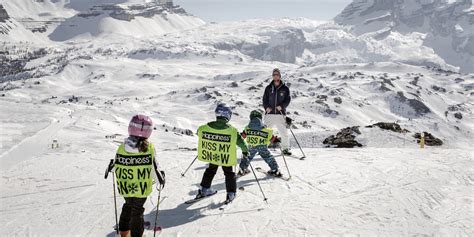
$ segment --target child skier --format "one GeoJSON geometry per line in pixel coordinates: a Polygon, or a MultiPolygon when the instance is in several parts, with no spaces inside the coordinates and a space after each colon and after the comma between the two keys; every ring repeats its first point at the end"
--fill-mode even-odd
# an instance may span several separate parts
{"type": "Polygon", "coordinates": [[[238,132],[238,130],[228,123],[230,121],[232,114],[232,109],[225,104],[220,104],[215,108],[216,121],[205,124],[199,127],[198,132],[199,141],[198,142],[198,159],[209,163],[208,168],[204,172],[201,183],[201,188],[195,198],[196,200],[213,195],[218,192],[211,188],[212,181],[216,173],[219,166],[222,166],[223,171],[224,171],[227,195],[225,205],[233,201],[236,195],[236,177],[232,167],[237,164],[237,145],[241,148],[244,157],[248,155],[248,151],[246,143],[238,132]]]}
{"type": "Polygon", "coordinates": [[[266,128],[262,121],[262,114],[259,110],[255,110],[250,113],[250,121],[248,125],[242,133],[242,135],[246,140],[246,141],[249,146],[249,156],[241,159],[240,165],[240,169],[237,176],[242,176],[250,173],[248,167],[251,161],[257,153],[259,154],[268,165],[270,169],[267,173],[270,175],[277,177],[281,177],[282,175],[280,171],[277,163],[273,156],[268,149],[268,145],[271,143],[279,143],[280,139],[273,135],[272,129],[266,128]]]}
{"type": "Polygon", "coordinates": [[[132,237],[141,237],[144,231],[144,221],[143,217],[145,201],[152,191],[153,179],[159,181],[161,188],[165,186],[165,176],[164,171],[158,172],[158,166],[156,162],[154,145],[148,141],[153,129],[153,125],[152,121],[148,116],[140,115],[135,115],[130,121],[128,129],[129,137],[125,139],[124,143],[120,145],[117,151],[114,165],[115,169],[116,181],[119,194],[124,197],[125,200],[120,217],[119,225],[119,229],[121,237],[131,236],[132,237]]]}

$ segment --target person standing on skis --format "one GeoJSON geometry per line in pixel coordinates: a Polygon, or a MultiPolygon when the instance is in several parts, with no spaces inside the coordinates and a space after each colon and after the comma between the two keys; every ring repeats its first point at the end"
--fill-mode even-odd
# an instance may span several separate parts
{"type": "Polygon", "coordinates": [[[237,145],[241,148],[244,157],[248,156],[248,147],[236,128],[229,124],[232,114],[231,108],[225,104],[218,104],[215,110],[216,121],[210,122],[199,127],[198,132],[199,141],[198,142],[198,159],[209,163],[208,168],[204,172],[201,183],[201,188],[199,189],[195,199],[198,199],[213,195],[218,192],[212,189],[211,190],[212,181],[220,165],[224,171],[227,195],[225,203],[229,203],[233,201],[236,196],[236,177],[233,168],[237,163],[237,145]]]}
{"type": "Polygon", "coordinates": [[[145,201],[152,192],[153,180],[158,179],[161,190],[165,186],[165,175],[164,171],[158,172],[158,166],[156,162],[156,155],[154,147],[148,140],[153,130],[153,122],[148,116],[142,115],[134,115],[130,122],[128,129],[129,137],[125,139],[124,143],[120,145],[117,151],[114,164],[117,187],[119,194],[125,199],[119,221],[119,230],[122,237],[130,236],[133,237],[142,237],[144,230],[144,221],[143,217],[145,201]]]}
{"type": "Polygon", "coordinates": [[[270,128],[275,127],[277,128],[280,134],[282,141],[281,145],[282,149],[284,155],[291,155],[289,144],[289,140],[288,133],[286,117],[286,109],[289,105],[291,101],[290,90],[281,78],[281,74],[279,68],[274,68],[272,75],[273,79],[271,83],[266,87],[263,97],[263,104],[265,112],[265,116],[264,120],[266,125],[270,128]]]}
{"type": "Polygon", "coordinates": [[[279,143],[279,138],[273,135],[273,130],[265,127],[262,121],[262,114],[259,110],[255,110],[250,113],[250,121],[249,123],[242,133],[242,137],[244,137],[249,147],[249,156],[241,159],[240,165],[240,169],[237,176],[242,176],[251,172],[247,169],[251,161],[257,153],[261,156],[263,160],[267,163],[270,169],[267,173],[270,175],[277,177],[283,176],[279,170],[279,167],[275,159],[268,149],[268,145],[271,143],[279,143]]]}

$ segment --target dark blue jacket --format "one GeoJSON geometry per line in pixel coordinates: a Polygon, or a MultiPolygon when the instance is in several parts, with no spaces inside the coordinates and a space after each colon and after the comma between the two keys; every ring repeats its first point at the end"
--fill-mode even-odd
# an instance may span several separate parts
{"type": "Polygon", "coordinates": [[[281,84],[277,87],[274,86],[273,81],[265,88],[265,91],[263,97],[263,104],[265,111],[269,106],[273,110],[269,113],[272,114],[279,114],[279,113],[276,109],[277,106],[281,106],[283,110],[282,111],[283,114],[286,114],[286,109],[290,103],[291,99],[290,95],[290,91],[283,81],[281,81],[281,84]]]}

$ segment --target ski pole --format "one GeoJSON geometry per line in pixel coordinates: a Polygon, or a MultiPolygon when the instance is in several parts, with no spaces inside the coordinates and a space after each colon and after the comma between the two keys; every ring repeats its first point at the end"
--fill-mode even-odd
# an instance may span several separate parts
{"type": "MultiPolygon", "coordinates": [[[[306,156],[300,144],[293,131],[291,127],[291,123],[289,124],[288,125],[288,126],[292,135],[294,138],[300,150],[303,155],[304,156],[299,159],[302,159],[306,158],[306,156]]],[[[281,110],[280,113],[285,119],[286,122],[287,115],[286,117],[282,112],[281,110]]]]}
{"type": "Polygon", "coordinates": [[[114,202],[115,214],[116,228],[116,232],[118,236],[119,232],[118,217],[118,216],[116,194],[116,188],[115,179],[115,175],[113,172],[112,177],[113,175],[113,181],[114,197],[114,202]]]}
{"type": "Polygon", "coordinates": [[[184,177],[187,172],[196,160],[197,160],[198,156],[197,155],[194,159],[185,171],[185,172],[180,175],[183,177],[184,177]]]}
{"type": "Polygon", "coordinates": [[[268,202],[266,197],[261,186],[257,177],[255,173],[252,165],[251,164],[250,162],[249,164],[250,166],[254,176],[261,191],[264,198],[264,200],[268,205],[268,202]]]}
{"type": "Polygon", "coordinates": [[[154,237],[156,236],[156,232],[159,231],[161,231],[161,227],[157,226],[158,220],[159,209],[161,201],[161,195],[162,187],[160,187],[158,191],[158,196],[157,207],[155,219],[154,232],[154,237]]]}
{"type": "Polygon", "coordinates": [[[292,134],[299,148],[303,155],[304,156],[299,159],[303,159],[307,157],[306,156],[299,142],[298,141],[298,140],[295,135],[292,129],[291,128],[290,126],[290,131],[292,134]]]}
{"type": "Polygon", "coordinates": [[[290,179],[291,179],[291,174],[288,166],[286,161],[285,154],[284,156],[281,146],[280,149],[285,165],[288,172],[289,177],[287,178],[290,179]]]}
{"type": "Polygon", "coordinates": [[[105,174],[104,178],[107,179],[108,177],[108,175],[111,171],[113,174],[112,173],[113,180],[113,184],[114,202],[115,215],[116,227],[116,234],[118,237],[119,233],[118,218],[116,195],[115,177],[115,175],[112,171],[112,170],[114,166],[114,159],[111,159],[105,174]]]}

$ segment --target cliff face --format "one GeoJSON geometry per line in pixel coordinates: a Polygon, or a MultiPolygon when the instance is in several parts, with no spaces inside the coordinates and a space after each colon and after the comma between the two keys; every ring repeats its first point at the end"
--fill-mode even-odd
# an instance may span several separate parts
{"type": "Polygon", "coordinates": [[[4,5],[0,4],[0,35],[8,35],[10,31],[16,27],[16,25],[12,22],[11,21],[10,17],[6,10],[3,6],[4,5]]]}
{"type": "Polygon", "coordinates": [[[6,20],[8,20],[10,18],[7,12],[1,4],[0,5],[0,22],[6,22],[6,20]]]}
{"type": "Polygon", "coordinates": [[[445,0],[355,0],[344,9],[334,20],[340,24],[350,26],[353,33],[359,35],[376,32],[380,35],[386,35],[394,31],[402,33],[420,32],[426,35],[424,45],[430,47],[448,63],[460,67],[461,71],[474,72],[474,33],[474,8],[472,4],[472,0],[460,0],[453,2],[449,2],[445,0]]]}

